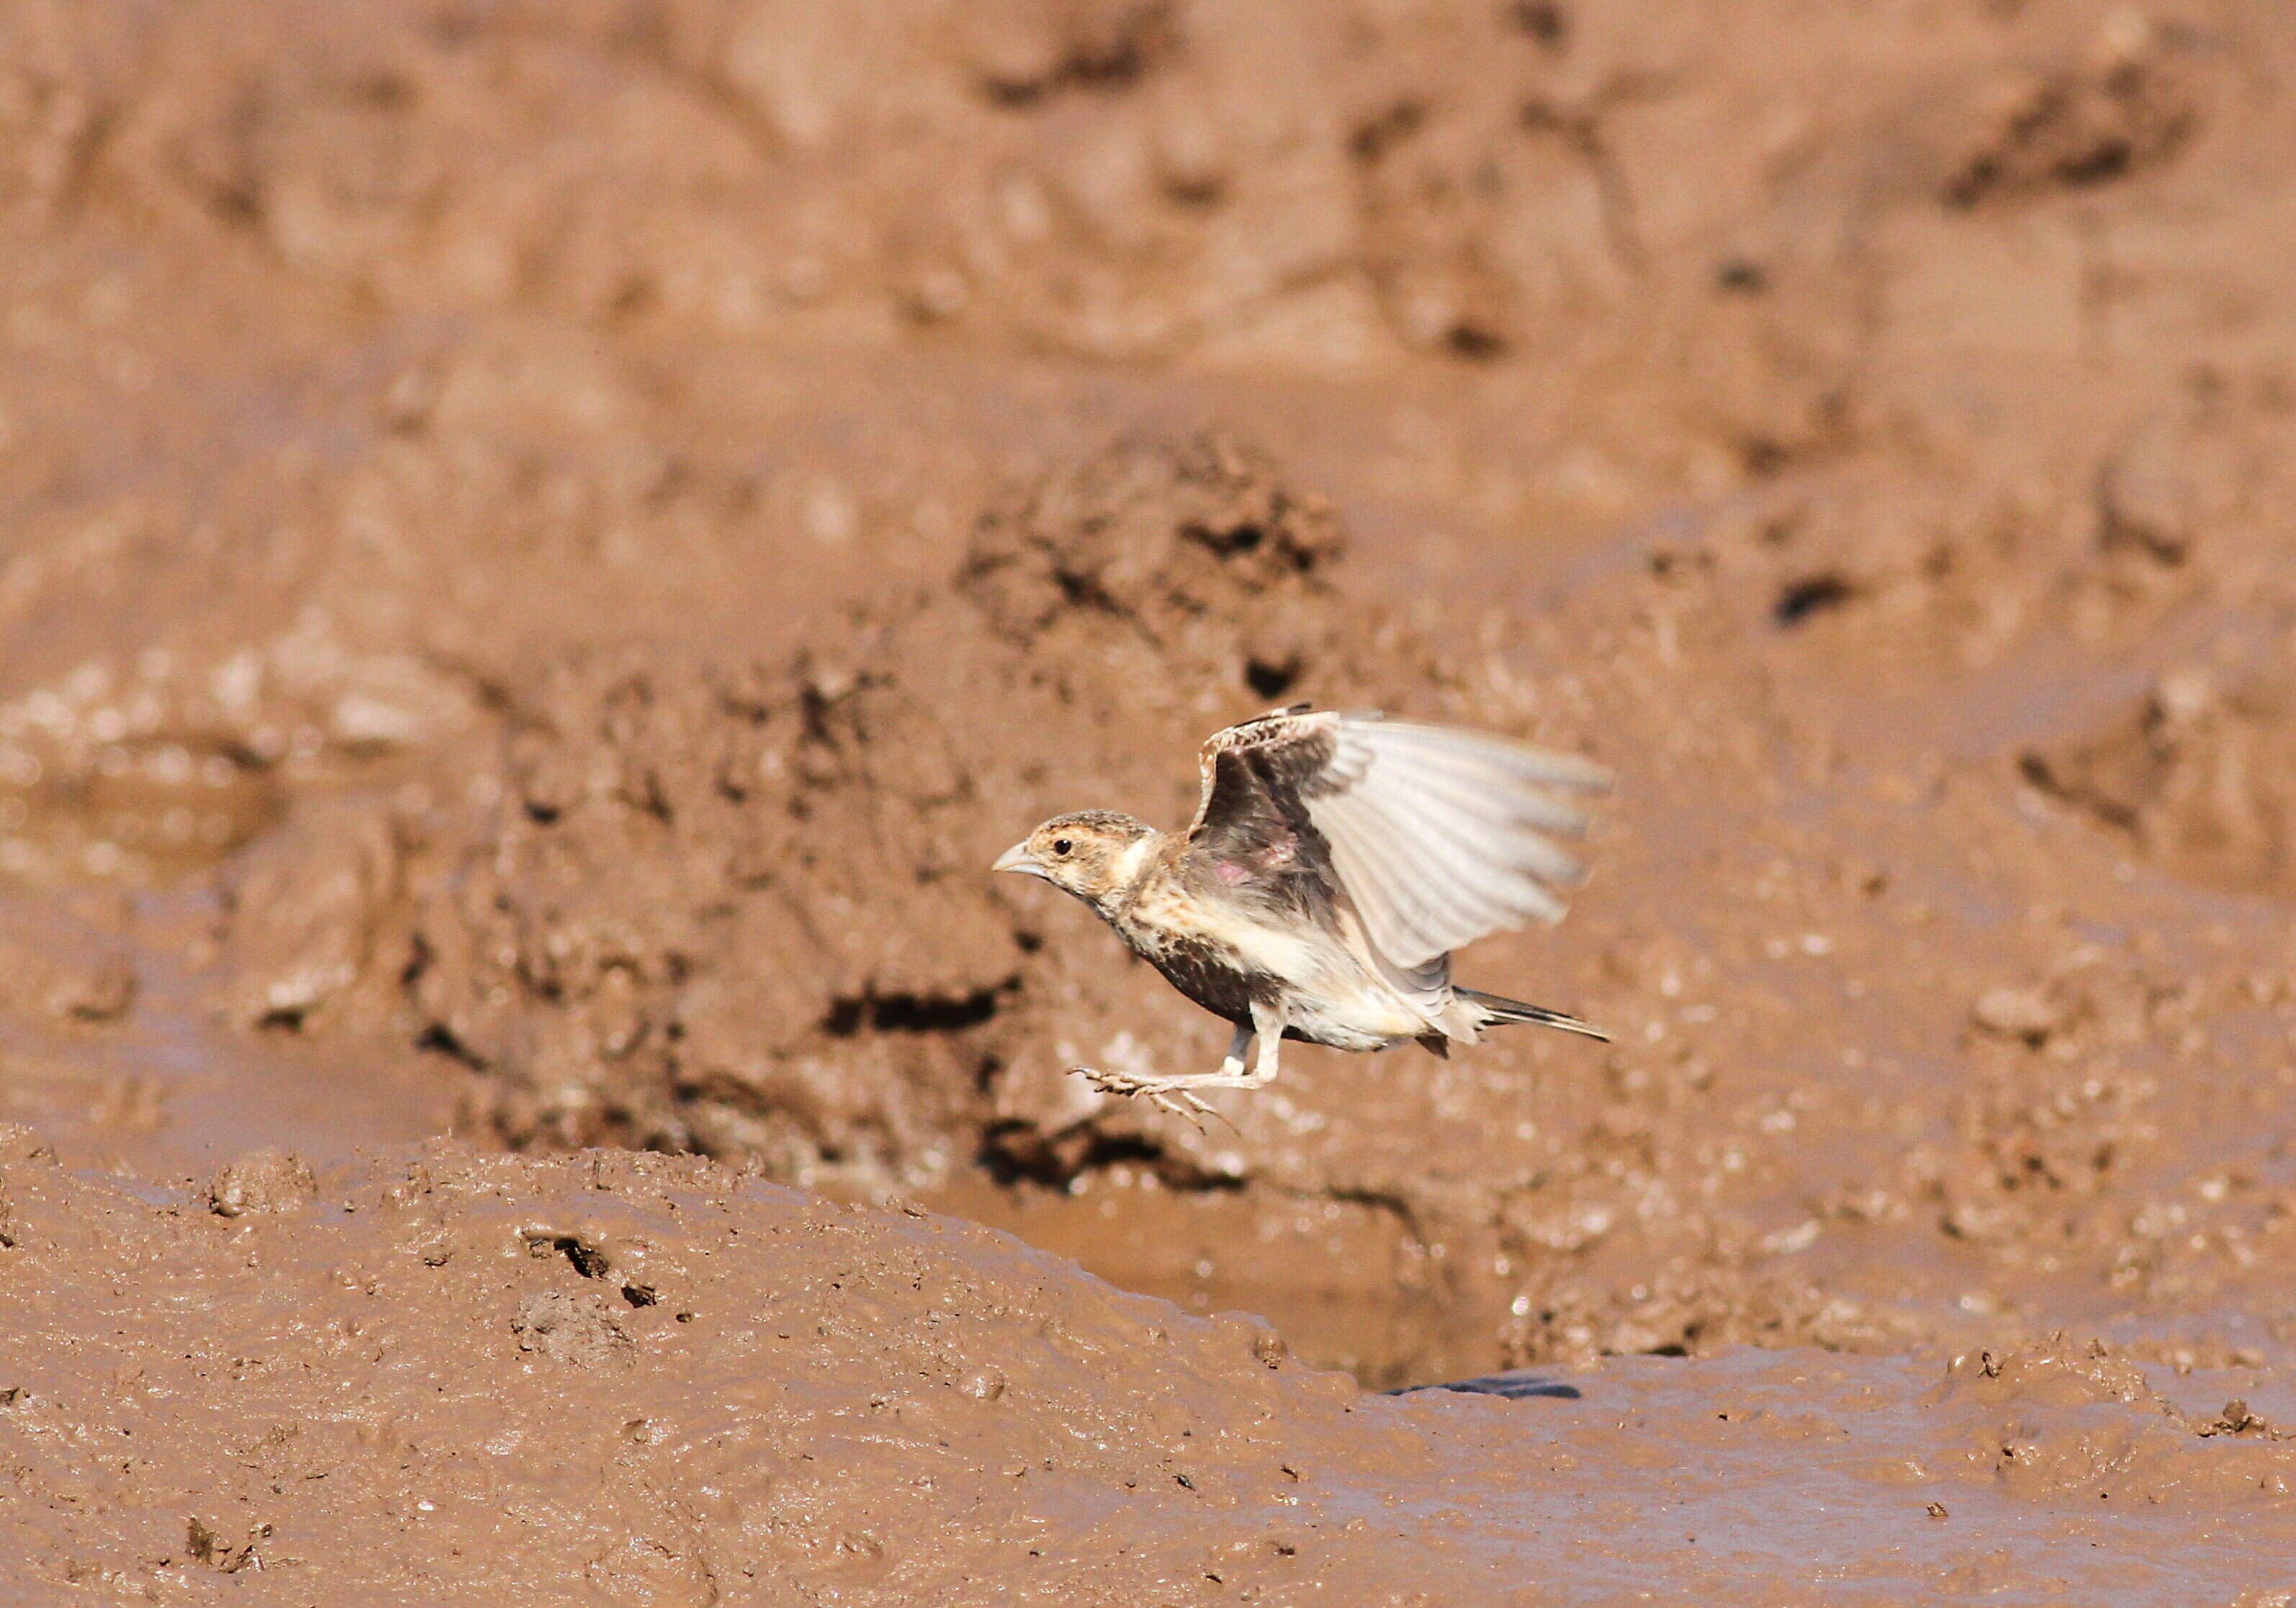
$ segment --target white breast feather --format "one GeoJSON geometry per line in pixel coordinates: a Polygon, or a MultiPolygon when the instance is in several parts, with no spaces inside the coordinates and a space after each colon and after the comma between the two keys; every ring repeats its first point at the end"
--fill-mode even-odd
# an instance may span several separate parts
{"type": "Polygon", "coordinates": [[[1327,964],[1312,937],[1251,922],[1222,923],[1212,928],[1213,935],[1230,945],[1248,967],[1289,980],[1305,980],[1327,964]]]}

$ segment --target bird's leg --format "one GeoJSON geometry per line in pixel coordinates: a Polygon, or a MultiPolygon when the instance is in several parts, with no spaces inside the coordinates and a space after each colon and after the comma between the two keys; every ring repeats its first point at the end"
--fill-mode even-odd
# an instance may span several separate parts
{"type": "Polygon", "coordinates": [[[1237,1080],[1237,1087],[1255,1088],[1272,1081],[1277,1073],[1280,1048],[1285,1024],[1278,1012],[1256,1004],[1251,1007],[1255,1031],[1259,1040],[1258,1051],[1251,1073],[1237,1080]]]}
{"type": "Polygon", "coordinates": [[[1104,1093],[1146,1097],[1155,1106],[1186,1119],[1201,1132],[1203,1116],[1226,1118],[1192,1092],[1196,1087],[1246,1085],[1249,1079],[1243,1069],[1255,1036],[1252,1026],[1239,1024],[1234,1030],[1226,1056],[1218,1072],[1167,1078],[1142,1078],[1128,1073],[1078,1066],[1070,1069],[1104,1093]]]}
{"type": "Polygon", "coordinates": [[[1207,1087],[1257,1088],[1275,1078],[1283,1023],[1276,1012],[1254,1005],[1251,1023],[1236,1026],[1225,1059],[1217,1072],[1147,1079],[1123,1073],[1096,1071],[1080,1067],[1073,1069],[1105,1093],[1146,1097],[1159,1107],[1186,1118],[1201,1129],[1202,1115],[1220,1115],[1193,1092],[1207,1087]],[[1247,1071],[1246,1057],[1258,1039],[1258,1051],[1247,1071]]]}
{"type": "Polygon", "coordinates": [[[1255,1036],[1255,1030],[1250,1025],[1240,1024],[1234,1028],[1230,1043],[1218,1072],[1216,1076],[1229,1076],[1242,1071],[1246,1053],[1251,1048],[1255,1036]]]}

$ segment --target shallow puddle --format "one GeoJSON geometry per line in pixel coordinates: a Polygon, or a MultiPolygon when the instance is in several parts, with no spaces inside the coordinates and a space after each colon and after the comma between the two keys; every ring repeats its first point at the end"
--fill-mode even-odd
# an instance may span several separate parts
{"type": "Polygon", "coordinates": [[[1272,1322],[1296,1355],[1313,1366],[1348,1371],[1374,1390],[1461,1378],[1489,1371],[1502,1360],[1498,1328],[1505,1309],[1459,1298],[1390,1210],[1332,1199],[1287,1201],[1242,1190],[1178,1191],[1158,1184],[1151,1175],[1121,1167],[1083,1177],[1067,1193],[1033,1185],[1001,1186],[983,1177],[922,1194],[919,1203],[1013,1234],[1123,1289],[1160,1296],[1194,1314],[1245,1311],[1272,1322]]]}

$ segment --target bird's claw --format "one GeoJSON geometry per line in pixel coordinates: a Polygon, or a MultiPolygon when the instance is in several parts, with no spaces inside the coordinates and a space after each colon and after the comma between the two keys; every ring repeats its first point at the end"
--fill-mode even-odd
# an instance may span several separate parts
{"type": "Polygon", "coordinates": [[[1234,1128],[1233,1122],[1214,1107],[1210,1106],[1179,1080],[1144,1078],[1119,1071],[1095,1069],[1078,1065],[1069,1069],[1102,1092],[1128,1097],[1144,1098],[1158,1108],[1188,1121],[1201,1134],[1206,1132],[1203,1118],[1213,1118],[1234,1128]]]}

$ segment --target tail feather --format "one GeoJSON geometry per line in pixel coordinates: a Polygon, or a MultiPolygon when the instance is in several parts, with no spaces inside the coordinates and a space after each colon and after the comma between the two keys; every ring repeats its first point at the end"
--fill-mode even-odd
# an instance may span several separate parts
{"type": "Polygon", "coordinates": [[[1456,988],[1454,994],[1479,1007],[1484,1015],[1484,1025],[1533,1023],[1611,1042],[1611,1035],[1590,1023],[1560,1012],[1464,988],[1456,988]]]}

